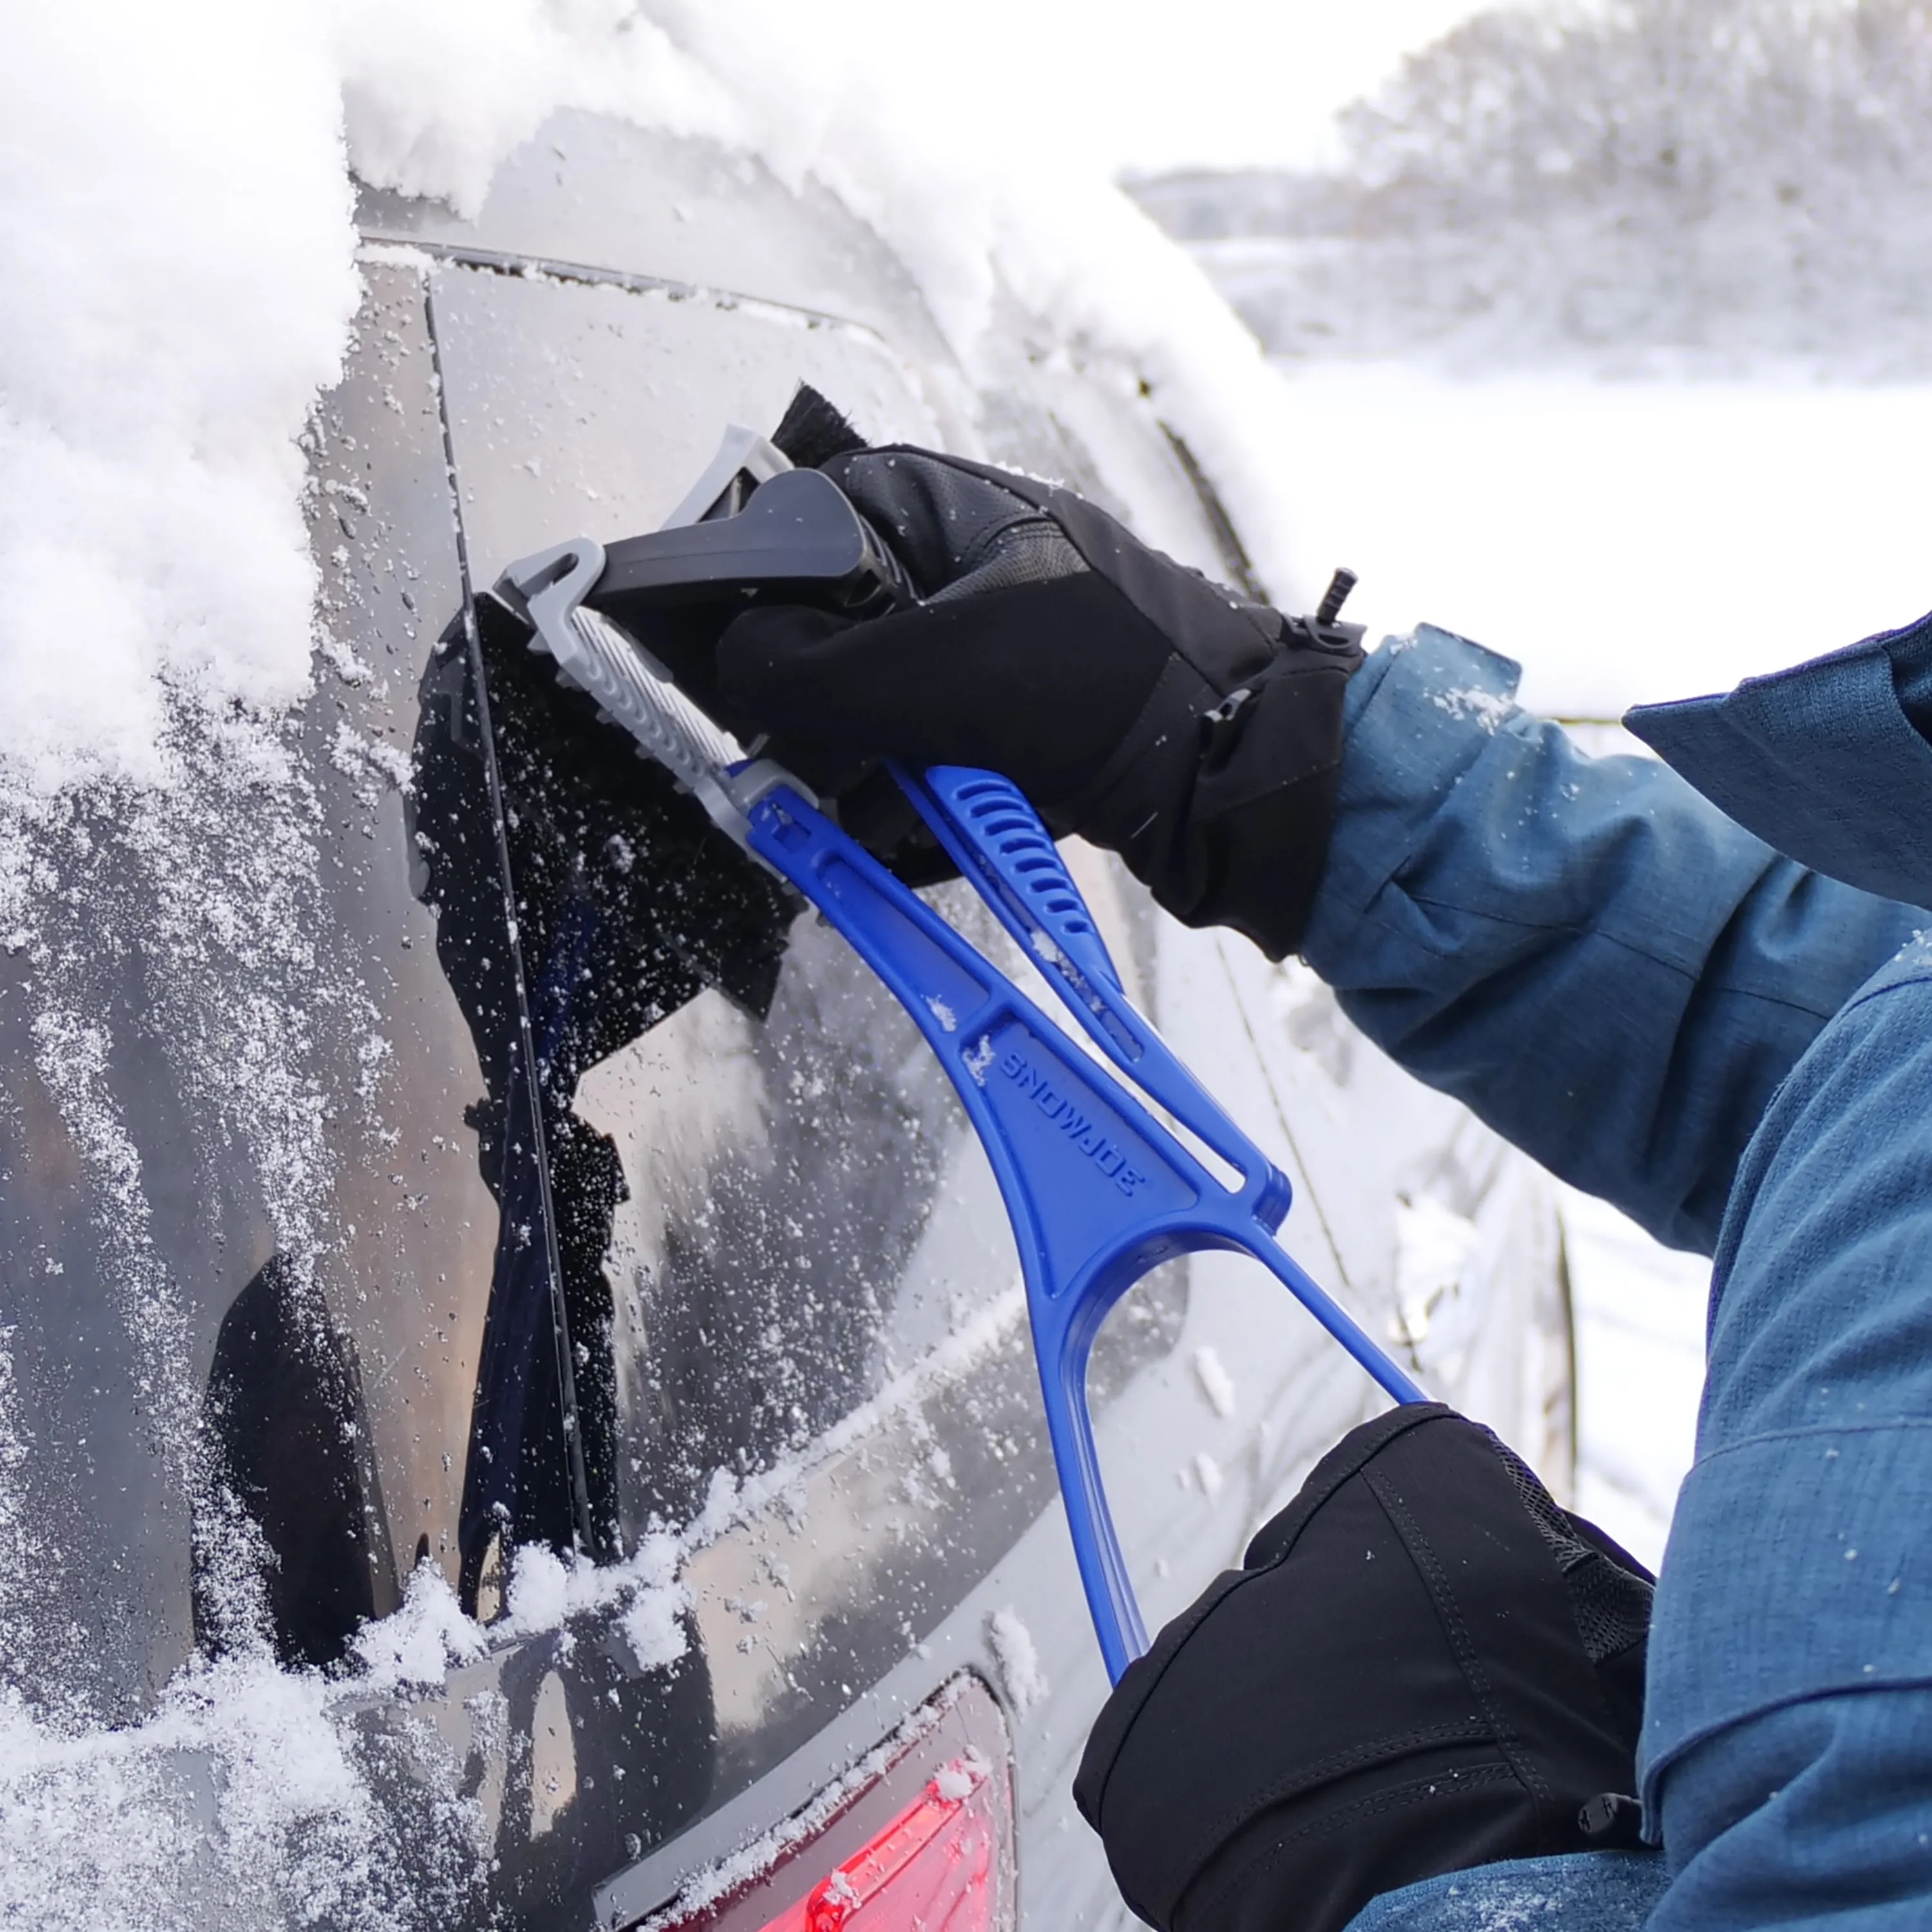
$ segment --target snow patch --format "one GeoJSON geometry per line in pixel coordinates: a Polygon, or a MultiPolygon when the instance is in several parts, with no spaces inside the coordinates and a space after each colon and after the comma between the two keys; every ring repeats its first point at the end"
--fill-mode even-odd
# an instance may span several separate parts
{"type": "Polygon", "coordinates": [[[1492,734],[1514,714],[1517,707],[1510,698],[1473,686],[1433,694],[1431,700],[1436,706],[1456,719],[1474,718],[1485,731],[1492,734]]]}
{"type": "MultiPolygon", "coordinates": [[[[478,212],[500,161],[536,134],[551,113],[566,106],[613,114],[652,127],[753,146],[760,128],[757,102],[740,99],[682,32],[689,8],[616,0],[415,0],[403,7],[382,0],[348,0],[335,16],[337,64],[350,157],[363,179],[412,196],[441,200],[466,217],[478,212]]],[[[760,22],[741,22],[736,30],[746,38],[737,64],[755,73],[771,62],[766,86],[776,92],[784,51],[760,22]]],[[[822,98],[800,103],[799,118],[824,110],[822,98]]]]}
{"type": "MultiPolygon", "coordinates": [[[[409,1931],[472,1920],[481,1902],[488,1846],[480,1807],[447,1796],[460,1784],[460,1767],[450,1762],[421,1771],[379,1801],[375,1794],[382,1760],[395,1756],[340,1716],[343,1693],[315,1673],[290,1673],[261,1657],[190,1669],[171,1684],[148,1720],[139,1729],[60,1733],[32,1719],[14,1701],[0,1696],[0,1748],[8,1765],[5,1804],[0,1806],[0,1921],[67,1932],[184,1932],[208,1924],[208,1899],[220,1898],[225,1923],[256,1925],[326,1923],[350,1932],[409,1931]]],[[[440,1748],[424,1726],[406,1748],[431,1754],[440,1748]]]]}
{"type": "MultiPolygon", "coordinates": [[[[317,635],[317,650],[342,682],[353,688],[369,682],[372,674],[370,669],[349,644],[324,633],[317,635]]],[[[326,492],[332,494],[348,494],[346,487],[332,481],[322,485],[326,492]]],[[[359,499],[362,494],[359,490],[352,494],[359,499]]],[[[366,498],[361,506],[366,508],[366,498]]]]}
{"type": "Polygon", "coordinates": [[[620,1625],[640,1670],[668,1670],[681,1660],[688,1650],[688,1638],[684,1617],[689,1598],[681,1587],[668,1584],[640,1587],[620,1619],[620,1625]]]}
{"type": "Polygon", "coordinates": [[[336,70],[319,8],[199,0],[167,9],[32,8],[10,25],[10,58],[35,79],[12,103],[1,168],[0,365],[8,370],[0,464],[0,765],[40,793],[100,772],[164,780],[167,686],[208,704],[280,710],[307,688],[314,576],[302,512],[304,466],[296,441],[318,392],[337,379],[358,296],[336,70]]]}
{"type": "Polygon", "coordinates": [[[462,1612],[454,1593],[439,1569],[427,1561],[419,1564],[408,1581],[401,1606],[388,1617],[364,1624],[352,1642],[352,1653],[362,1670],[362,1688],[371,1690],[391,1690],[440,1683],[450,1668],[476,1660],[488,1647],[482,1628],[462,1612]]]}
{"type": "Polygon", "coordinates": [[[332,764],[344,776],[358,782],[358,791],[366,805],[374,806],[378,794],[368,783],[373,778],[384,787],[407,793],[413,783],[410,755],[396,746],[360,733],[345,722],[338,723],[328,749],[332,764]]]}
{"type": "Polygon", "coordinates": [[[993,1767],[977,1747],[969,1747],[959,1757],[950,1761],[936,1772],[932,1781],[935,1795],[948,1802],[958,1803],[970,1796],[991,1774],[993,1767]]]}
{"type": "Polygon", "coordinates": [[[514,1555],[506,1596],[506,1622],[513,1628],[526,1632],[560,1628],[569,1611],[572,1570],[579,1566],[574,1563],[568,1568],[562,1558],[545,1545],[534,1544],[519,1547],[514,1555]]]}
{"type": "Polygon", "coordinates": [[[827,10],[750,0],[724,12],[691,0],[305,0],[272,9],[208,0],[135,14],[83,2],[24,16],[9,50],[36,84],[20,95],[1,167],[0,357],[9,388],[0,438],[0,764],[42,794],[104,773],[161,783],[168,694],[272,716],[308,690],[316,578],[303,530],[302,432],[316,398],[339,375],[359,296],[348,161],[365,182],[476,212],[500,161],[562,108],[583,109],[756,153],[786,184],[826,186],[901,256],[969,374],[997,384],[1013,356],[1012,304],[1151,386],[1156,404],[1214,478],[1279,589],[1292,580],[1282,449],[1296,447],[1287,394],[1204,276],[1106,177],[1058,154],[1047,194],[1033,157],[978,138],[970,102],[938,100],[922,77],[926,44],[884,29],[842,32],[827,10]]]}
{"type": "Polygon", "coordinates": [[[1223,1419],[1232,1417],[1237,1406],[1237,1392],[1233,1382],[1212,1346],[1204,1345],[1196,1349],[1192,1359],[1194,1372],[1202,1393],[1215,1414],[1223,1419]]]}
{"type": "Polygon", "coordinates": [[[1016,1610],[1009,1606],[989,1614],[986,1623],[986,1634],[1007,1700],[1018,1715],[1023,1717],[1047,1696],[1048,1688],[1031,1634],[1016,1610]]]}

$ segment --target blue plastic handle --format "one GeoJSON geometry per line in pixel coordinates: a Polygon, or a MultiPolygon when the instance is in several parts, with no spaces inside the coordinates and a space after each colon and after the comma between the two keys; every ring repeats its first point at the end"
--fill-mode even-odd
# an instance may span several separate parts
{"type": "Polygon", "coordinates": [[[1112,1306],[1154,1267],[1190,1252],[1223,1249],[1249,1254],[1270,1269],[1385,1390],[1400,1402],[1425,1400],[1423,1392],[1297,1264],[1273,1237],[1289,1203],[1288,1181],[1214,1101],[1129,1002],[1099,932],[1031,805],[1004,778],[965,768],[939,767],[900,782],[994,911],[1043,967],[1071,1011],[1117,1066],[1240,1175],[1239,1186],[1227,1186],[1130,1092],[928,906],[789,785],[776,784],[750,807],[748,843],[815,904],[898,998],[945,1067],[983,1144],[1006,1206],[1022,1261],[1047,1420],[1078,1566],[1110,1679],[1146,1648],[1146,1635],[1105,1496],[1084,1389],[1090,1346],[1112,1306]]]}
{"type": "Polygon", "coordinates": [[[1110,953],[1051,836],[1022,792],[999,774],[974,768],[934,766],[920,776],[895,764],[893,775],[953,859],[1090,1036],[1121,1071],[1243,1177],[1239,1202],[1270,1232],[1280,1226],[1292,1198],[1288,1180],[1230,1118],[1127,998],[1110,953]]]}

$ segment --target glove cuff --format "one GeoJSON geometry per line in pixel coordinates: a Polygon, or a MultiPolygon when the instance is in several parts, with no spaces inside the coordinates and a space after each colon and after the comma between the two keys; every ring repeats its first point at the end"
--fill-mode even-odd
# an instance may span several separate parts
{"type": "Polygon", "coordinates": [[[1566,1514],[1489,1431],[1438,1404],[1393,1409],[1352,1430],[1312,1472],[1298,1496],[1254,1538],[1240,1570],[1223,1575],[1126,1671],[1095,1725],[1074,1784],[1076,1804],[1102,1836],[1121,1894],[1142,1918],[1168,1932],[1342,1932],[1372,1898],[1428,1877],[1494,1862],[1593,1849],[1602,1815],[1633,1787],[1650,1580],[1598,1533],[1566,1514]]]}
{"type": "Polygon", "coordinates": [[[1363,661],[1360,651],[1290,647],[1256,677],[1225,700],[1184,659],[1171,658],[1120,746],[1088,787],[1049,814],[1057,832],[1076,832],[1118,852],[1165,909],[1191,926],[1226,926],[1244,934],[1271,958],[1282,958],[1300,944],[1326,860],[1339,776],[1346,682],[1363,661]]]}

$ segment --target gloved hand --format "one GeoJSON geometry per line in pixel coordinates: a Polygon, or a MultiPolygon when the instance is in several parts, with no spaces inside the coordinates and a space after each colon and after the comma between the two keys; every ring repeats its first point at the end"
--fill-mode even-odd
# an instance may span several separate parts
{"type": "Polygon", "coordinates": [[[1211,583],[1139,543],[1115,520],[1068,490],[978,464],[908,447],[838,454],[821,464],[896,552],[920,602],[866,622],[790,606],[753,608],[731,622],[717,647],[718,687],[731,710],[771,732],[808,778],[856,772],[865,758],[984,766],[1004,772],[1027,792],[1057,837],[1077,833],[1119,853],[1164,907],[1189,924],[1232,926],[1278,958],[1299,944],[1325,855],[1340,752],[1342,692],[1362,658],[1359,626],[1282,616],[1211,583]]]}
{"type": "Polygon", "coordinates": [[[1371,1898],[1420,1880],[1502,1859],[1635,1845],[1634,1765],[1652,1594],[1649,1574],[1594,1526],[1565,1511],[1491,1432],[1438,1404],[1395,1408],[1357,1428],[1317,1465],[1294,1502],[1256,1534],[1241,1570],[1223,1575],[1126,1670],[1094,1725],[1073,1789],[1129,1905],[1165,1932],[1340,1932],[1371,1898]]]}

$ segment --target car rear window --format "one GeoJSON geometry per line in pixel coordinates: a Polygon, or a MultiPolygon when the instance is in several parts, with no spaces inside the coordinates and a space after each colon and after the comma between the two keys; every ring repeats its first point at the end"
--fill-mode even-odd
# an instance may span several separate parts
{"type": "MultiPolygon", "coordinates": [[[[892,1448],[948,1504],[920,1552],[908,1552],[904,1507],[851,1513],[796,1638],[791,1679],[884,1668],[985,1572],[1052,1494],[1014,1249],[990,1172],[938,1065],[898,1006],[833,931],[709,824],[700,808],[556,676],[520,624],[487,596],[476,602],[476,657],[487,688],[516,928],[540,1090],[586,1495],[596,1548],[626,1550],[652,1522],[690,1522],[730,1487],[811,1462],[856,1430],[892,1426],[874,1408],[922,1364],[952,1360],[972,1400],[923,1404],[924,1442],[892,1448]],[[851,1622],[860,1594],[873,1600],[865,1628],[851,1622]]],[[[581,532],[610,539],[653,526],[704,466],[725,422],[769,427],[802,378],[830,393],[875,437],[940,434],[912,372],[866,332],[713,298],[506,278],[446,264],[432,292],[464,524],[476,580],[521,554],[581,532]]],[[[1112,1332],[1096,1377],[1102,1397],[1171,1336],[1184,1288],[1179,1272],[1112,1332]]],[[[997,927],[957,885],[940,891],[946,907],[1023,973],[997,927]]],[[[500,1492],[508,1540],[558,1532],[559,1516],[500,1492]]],[[[1135,944],[1117,878],[1094,874],[1130,965],[1135,944]]],[[[487,1610],[495,1559],[472,1558],[466,1577],[487,1610]]],[[[466,1504],[466,1547],[480,1549],[489,1528],[466,1504]]],[[[520,1330],[535,1364],[546,1341],[533,1315],[520,1330]]],[[[439,886],[446,920],[452,898],[495,886],[439,886]]]]}

